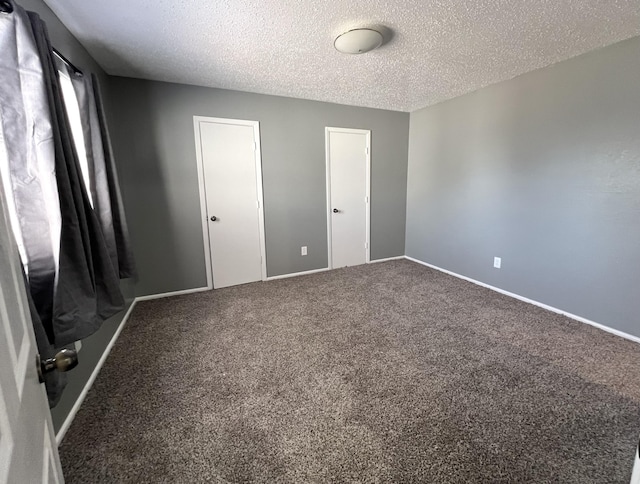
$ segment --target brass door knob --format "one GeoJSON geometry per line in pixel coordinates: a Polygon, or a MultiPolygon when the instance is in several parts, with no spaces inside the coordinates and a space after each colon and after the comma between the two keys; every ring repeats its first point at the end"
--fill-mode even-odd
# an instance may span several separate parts
{"type": "Polygon", "coordinates": [[[44,374],[54,371],[66,372],[76,367],[78,363],[77,351],[69,349],[61,349],[54,357],[43,360],[37,355],[37,366],[40,383],[44,382],[44,374]]]}

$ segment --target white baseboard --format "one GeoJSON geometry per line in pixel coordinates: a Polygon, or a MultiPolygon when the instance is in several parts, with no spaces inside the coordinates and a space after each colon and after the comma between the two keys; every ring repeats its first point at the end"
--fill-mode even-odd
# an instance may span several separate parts
{"type": "Polygon", "coordinates": [[[109,342],[92,373],[77,399],[63,423],[56,434],[56,442],[59,446],[72,422],[90,390],[105,362],[124,327],[136,304],[141,301],[148,301],[152,299],[158,299],[173,296],[177,296],[210,290],[210,287],[198,287],[194,289],[187,289],[180,291],[167,292],[160,294],[151,294],[147,296],[139,296],[134,299],[120,322],[120,324],[109,342]]]}
{"type": "Polygon", "coordinates": [[[405,258],[404,254],[403,256],[397,256],[381,259],[371,260],[367,263],[378,263],[391,261],[396,260],[400,260],[405,259],[405,258]]]}
{"type": "Polygon", "coordinates": [[[292,273],[275,276],[268,277],[264,280],[266,281],[277,280],[282,279],[307,275],[323,272],[330,270],[329,268],[321,268],[323,269],[318,269],[307,271],[292,273]]]}
{"type": "Polygon", "coordinates": [[[199,287],[201,288],[196,288],[171,292],[141,296],[136,297],[135,300],[136,302],[145,301],[163,298],[169,297],[189,294],[211,290],[211,287],[199,287]]]}
{"type": "Polygon", "coordinates": [[[640,344],[640,337],[635,336],[604,325],[588,319],[545,304],[496,287],[453,272],[411,257],[405,256],[406,259],[425,266],[489,289],[550,311],[598,328],[605,331],[640,344]]]}
{"type": "Polygon", "coordinates": [[[91,375],[56,435],[56,442],[59,446],[76,415],[80,407],[84,401],[89,391],[96,379],[110,352],[123,329],[128,319],[136,304],[137,299],[134,299],[122,319],[117,329],[106,348],[91,375]]]}
{"type": "Polygon", "coordinates": [[[60,445],[64,437],[97,377],[105,362],[111,350],[116,342],[137,302],[194,293],[210,290],[211,288],[205,287],[191,289],[136,297],[132,302],[122,319],[117,329],[106,348],[88,380],[62,425],[56,435],[56,439],[57,445],[60,445]]]}
{"type": "MultiPolygon", "coordinates": [[[[285,274],[276,276],[268,277],[264,280],[267,281],[282,279],[306,275],[333,270],[329,267],[325,268],[313,270],[294,273],[285,274]]],[[[366,263],[376,263],[405,259],[405,256],[397,256],[388,258],[372,260],[366,263]]]]}

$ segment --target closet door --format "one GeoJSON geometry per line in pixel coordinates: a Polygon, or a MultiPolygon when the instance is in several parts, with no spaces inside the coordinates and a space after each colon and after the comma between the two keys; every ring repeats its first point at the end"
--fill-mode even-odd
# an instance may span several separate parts
{"type": "Polygon", "coordinates": [[[369,263],[369,215],[370,131],[353,129],[328,127],[326,131],[327,181],[329,243],[329,260],[331,269],[369,263]]]}
{"type": "Polygon", "coordinates": [[[263,221],[262,210],[262,182],[259,149],[258,122],[210,118],[197,119],[206,197],[206,211],[209,239],[209,248],[212,268],[214,289],[258,281],[265,278],[263,221]]]}

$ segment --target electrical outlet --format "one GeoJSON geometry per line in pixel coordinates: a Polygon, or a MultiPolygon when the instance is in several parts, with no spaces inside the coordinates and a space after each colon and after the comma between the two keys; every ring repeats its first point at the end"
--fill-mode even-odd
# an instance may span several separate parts
{"type": "Polygon", "coordinates": [[[307,246],[302,246],[301,249],[301,254],[302,256],[306,256],[307,254],[307,246]]]}
{"type": "Polygon", "coordinates": [[[499,257],[494,257],[494,268],[496,268],[500,269],[501,267],[501,258],[499,257]]]}

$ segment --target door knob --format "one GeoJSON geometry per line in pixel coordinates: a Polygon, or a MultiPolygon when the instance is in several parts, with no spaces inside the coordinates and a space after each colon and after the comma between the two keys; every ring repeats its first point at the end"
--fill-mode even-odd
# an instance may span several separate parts
{"type": "Polygon", "coordinates": [[[78,363],[77,353],[75,350],[67,349],[62,349],[52,358],[42,360],[38,354],[36,357],[36,361],[40,383],[44,382],[44,374],[54,371],[66,372],[76,367],[78,363]]]}
{"type": "Polygon", "coordinates": [[[217,221],[217,217],[215,216],[211,216],[210,220],[213,221],[217,221]]]}
{"type": "Polygon", "coordinates": [[[336,208],[334,208],[333,211],[333,213],[339,213],[339,210],[336,208]]]}

